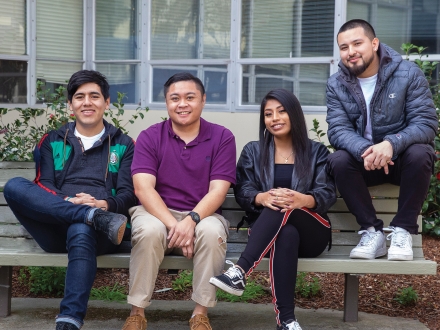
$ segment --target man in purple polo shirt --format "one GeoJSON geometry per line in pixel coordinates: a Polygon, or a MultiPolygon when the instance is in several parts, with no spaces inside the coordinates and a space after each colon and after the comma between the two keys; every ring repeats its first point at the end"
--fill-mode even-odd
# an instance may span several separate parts
{"type": "Polygon", "coordinates": [[[170,78],[164,85],[164,90],[169,120],[156,124],[141,132],[137,140],[132,166],[132,174],[136,195],[142,204],[130,209],[132,229],[132,247],[130,265],[130,284],[128,303],[132,305],[131,313],[124,325],[123,330],[146,329],[145,308],[149,306],[159,268],[165,254],[173,253],[182,255],[194,261],[192,300],[197,304],[189,322],[191,330],[212,330],[207,315],[208,307],[214,307],[216,303],[215,287],[209,284],[210,277],[221,273],[224,266],[229,223],[221,214],[221,205],[231,184],[235,184],[236,149],[234,135],[224,127],[210,123],[200,117],[206,101],[206,96],[203,84],[199,79],[188,73],[178,73],[170,78]]]}

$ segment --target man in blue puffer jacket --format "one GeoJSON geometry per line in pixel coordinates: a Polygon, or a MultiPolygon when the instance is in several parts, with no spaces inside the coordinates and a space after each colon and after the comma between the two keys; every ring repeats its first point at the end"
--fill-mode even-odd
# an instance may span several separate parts
{"type": "Polygon", "coordinates": [[[385,237],[383,233],[383,221],[377,218],[367,187],[387,182],[400,186],[400,192],[397,213],[390,225],[391,234],[387,237],[392,241],[387,255],[389,260],[413,260],[413,255],[411,234],[418,234],[417,218],[427,193],[435,159],[433,144],[438,125],[438,120],[427,81],[423,73],[416,64],[403,60],[401,55],[389,47],[379,42],[371,25],[365,21],[357,19],[346,22],[340,29],[337,38],[341,58],[339,72],[329,78],[326,91],[328,112],[327,116],[329,141],[338,150],[328,157],[328,171],[335,179],[338,189],[361,228],[359,232],[362,236],[358,245],[350,253],[351,258],[373,259],[387,254],[385,237]]]}

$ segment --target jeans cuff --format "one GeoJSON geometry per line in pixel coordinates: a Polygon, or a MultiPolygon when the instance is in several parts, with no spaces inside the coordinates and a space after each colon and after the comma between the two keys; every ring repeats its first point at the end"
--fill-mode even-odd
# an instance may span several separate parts
{"type": "Polygon", "coordinates": [[[79,329],[81,329],[83,322],[80,321],[69,316],[63,315],[58,315],[56,318],[56,323],[60,322],[64,322],[69,323],[74,325],[79,329]]]}
{"type": "Polygon", "coordinates": [[[91,208],[88,212],[86,216],[86,224],[92,225],[93,223],[93,218],[94,214],[97,209],[98,208],[91,208]]]}

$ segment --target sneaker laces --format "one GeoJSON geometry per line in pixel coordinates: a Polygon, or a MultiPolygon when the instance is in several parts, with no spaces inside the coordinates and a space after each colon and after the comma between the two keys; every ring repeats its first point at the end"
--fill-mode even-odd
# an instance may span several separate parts
{"type": "Polygon", "coordinates": [[[226,260],[226,263],[232,266],[223,274],[229,278],[234,278],[239,277],[237,278],[243,279],[243,274],[241,270],[232,262],[230,260],[226,260]]]}
{"type": "Polygon", "coordinates": [[[358,245],[359,246],[368,246],[372,244],[377,233],[378,232],[370,232],[367,230],[362,230],[357,233],[361,235],[362,235],[361,239],[358,245]]]}
{"type": "Polygon", "coordinates": [[[396,246],[403,248],[407,246],[408,244],[408,235],[411,235],[406,230],[402,230],[396,231],[398,230],[394,227],[389,226],[390,231],[391,229],[391,233],[387,235],[387,240],[391,240],[391,245],[396,246]]]}

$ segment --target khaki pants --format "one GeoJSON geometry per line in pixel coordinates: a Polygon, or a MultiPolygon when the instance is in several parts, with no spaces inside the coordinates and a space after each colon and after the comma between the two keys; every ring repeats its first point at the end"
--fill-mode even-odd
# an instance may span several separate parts
{"type": "MultiPolygon", "coordinates": [[[[167,248],[167,230],[164,224],[145,210],[143,206],[137,206],[130,209],[132,232],[132,246],[130,262],[130,276],[129,293],[127,300],[129,304],[142,308],[149,307],[160,265],[165,255],[172,253],[182,255],[182,250],[178,248],[171,249],[167,248]]],[[[195,236],[193,266],[193,289],[192,300],[205,307],[214,307],[216,303],[216,288],[208,282],[210,277],[218,275],[223,271],[226,251],[226,242],[229,224],[222,216],[214,213],[213,215],[203,219],[195,228],[195,236]]],[[[181,221],[188,213],[176,211],[169,209],[177,221],[181,221]]]]}

